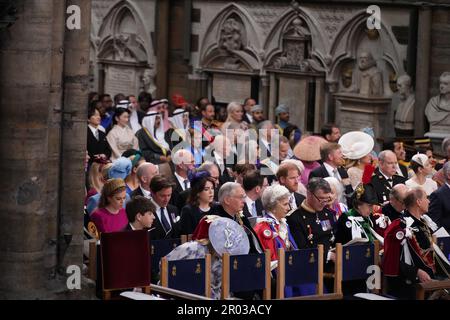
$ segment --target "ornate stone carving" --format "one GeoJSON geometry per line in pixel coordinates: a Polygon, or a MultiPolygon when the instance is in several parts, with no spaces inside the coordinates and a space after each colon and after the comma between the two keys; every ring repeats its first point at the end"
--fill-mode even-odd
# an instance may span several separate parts
{"type": "Polygon", "coordinates": [[[382,72],[378,68],[375,60],[370,52],[362,51],[358,57],[358,62],[357,67],[353,72],[354,75],[352,85],[347,89],[343,91],[356,93],[363,96],[372,97],[383,96],[384,92],[383,87],[383,79],[382,72]]]}
{"type": "Polygon", "coordinates": [[[430,124],[430,132],[446,133],[450,132],[450,72],[444,72],[440,77],[440,95],[432,97],[429,101],[425,109],[425,114],[430,124]]]}
{"type": "Polygon", "coordinates": [[[396,132],[397,136],[410,135],[414,132],[414,118],[415,96],[412,88],[411,87],[411,79],[409,75],[406,74],[401,76],[397,80],[397,85],[400,101],[400,102],[396,108],[394,115],[394,125],[396,132]]]}
{"type": "Polygon", "coordinates": [[[308,61],[306,61],[310,56],[309,52],[311,45],[311,36],[309,30],[305,27],[305,23],[299,17],[293,18],[293,20],[285,30],[283,34],[283,52],[274,59],[272,65],[273,68],[278,69],[285,68],[298,69],[303,72],[310,71],[310,65],[308,61]]]}
{"type": "Polygon", "coordinates": [[[229,17],[224,23],[221,28],[220,32],[219,47],[224,50],[228,51],[243,50],[243,39],[245,31],[242,23],[233,17],[229,17]]]}
{"type": "Polygon", "coordinates": [[[267,4],[262,4],[261,2],[249,1],[241,2],[239,3],[245,7],[254,20],[260,27],[264,35],[267,35],[270,31],[275,23],[286,9],[286,5],[273,3],[267,4]]]}

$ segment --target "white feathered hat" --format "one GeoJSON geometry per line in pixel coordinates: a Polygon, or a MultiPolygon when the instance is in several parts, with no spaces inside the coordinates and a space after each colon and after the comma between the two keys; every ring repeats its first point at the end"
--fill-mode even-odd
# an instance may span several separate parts
{"type": "Polygon", "coordinates": [[[367,155],[373,150],[374,144],[374,139],[368,134],[361,131],[352,131],[344,134],[339,140],[339,145],[341,145],[343,154],[345,158],[352,160],[357,160],[362,158],[367,155]]]}

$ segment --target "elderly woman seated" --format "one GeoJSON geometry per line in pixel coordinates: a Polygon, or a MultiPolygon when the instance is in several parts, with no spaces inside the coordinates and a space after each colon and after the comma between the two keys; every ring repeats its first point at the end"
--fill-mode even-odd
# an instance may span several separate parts
{"type": "Polygon", "coordinates": [[[262,202],[266,213],[262,219],[255,225],[254,229],[262,245],[263,249],[270,249],[271,253],[271,260],[274,261],[278,259],[277,252],[278,248],[283,248],[286,250],[298,249],[291,234],[285,218],[290,209],[289,203],[290,191],[285,187],[280,185],[268,186],[262,196],[262,202]]]}

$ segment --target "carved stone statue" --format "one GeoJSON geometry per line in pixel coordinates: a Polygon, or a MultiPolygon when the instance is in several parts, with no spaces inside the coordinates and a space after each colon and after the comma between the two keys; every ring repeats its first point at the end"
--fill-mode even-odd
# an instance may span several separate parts
{"type": "Polygon", "coordinates": [[[141,79],[141,85],[140,92],[144,91],[149,93],[153,96],[155,95],[156,91],[156,87],[154,83],[154,78],[156,75],[154,71],[154,69],[145,69],[141,79]]]}
{"type": "Polygon", "coordinates": [[[409,75],[405,74],[397,78],[397,87],[399,95],[400,101],[395,111],[394,116],[394,125],[395,131],[397,136],[414,136],[414,115],[415,99],[415,95],[411,86],[411,79],[409,75]]]}
{"type": "Polygon", "coordinates": [[[241,50],[243,45],[242,37],[243,31],[243,27],[235,18],[230,18],[226,20],[221,29],[220,38],[219,44],[220,48],[229,51],[241,50]]]}
{"type": "Polygon", "coordinates": [[[383,96],[383,83],[382,72],[378,68],[375,60],[370,52],[362,51],[358,57],[358,69],[354,72],[355,78],[353,83],[351,87],[344,91],[350,92],[354,92],[364,96],[372,97],[377,96],[383,96]]]}
{"type": "Polygon", "coordinates": [[[448,133],[450,130],[450,72],[444,72],[440,77],[440,95],[431,98],[428,103],[425,109],[425,114],[430,124],[430,132],[435,132],[448,133]]]}

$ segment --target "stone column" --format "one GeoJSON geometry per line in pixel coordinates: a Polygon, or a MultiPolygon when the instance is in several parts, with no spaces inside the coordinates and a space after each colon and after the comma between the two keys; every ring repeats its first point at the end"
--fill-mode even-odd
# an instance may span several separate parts
{"type": "Polygon", "coordinates": [[[270,91],[270,83],[269,78],[267,75],[261,77],[261,88],[262,86],[261,94],[262,92],[261,97],[260,104],[263,106],[264,110],[263,110],[265,115],[268,116],[269,102],[269,98],[270,94],[269,89],[270,91]]]}
{"type": "Polygon", "coordinates": [[[0,215],[0,299],[33,299],[45,297],[48,274],[45,273],[44,250],[47,244],[47,218],[48,148],[48,134],[49,104],[52,100],[50,93],[51,88],[53,39],[54,35],[53,24],[54,0],[17,0],[16,4],[18,20],[8,29],[0,32],[0,104],[1,115],[0,120],[0,183],[2,191],[0,197],[2,208],[0,215]]]}
{"type": "Polygon", "coordinates": [[[431,18],[432,12],[430,7],[426,6],[419,9],[418,37],[417,46],[417,58],[416,81],[416,92],[415,115],[414,113],[415,121],[415,131],[414,129],[415,136],[423,136],[424,132],[425,117],[424,112],[429,97],[428,93],[430,72],[430,59],[431,37],[431,18]]]}
{"type": "Polygon", "coordinates": [[[269,103],[267,107],[265,107],[269,109],[267,114],[268,120],[275,121],[275,114],[274,110],[277,104],[277,89],[278,91],[276,77],[275,73],[270,73],[270,86],[269,93],[270,91],[269,98],[269,103]]]}
{"type": "Polygon", "coordinates": [[[157,64],[156,87],[157,85],[157,97],[162,98],[167,97],[168,91],[168,63],[169,41],[169,19],[170,21],[169,12],[169,7],[170,1],[164,0],[158,0],[157,5],[157,16],[156,21],[158,22],[157,29],[157,47],[156,54],[158,63],[157,64]]]}
{"type": "Polygon", "coordinates": [[[77,5],[81,10],[81,30],[66,30],[64,41],[65,54],[64,59],[64,72],[63,76],[64,86],[64,96],[62,117],[61,157],[60,206],[58,248],[58,259],[59,271],[66,275],[66,266],[71,265],[82,266],[83,248],[83,201],[85,193],[85,176],[84,165],[86,153],[87,113],[87,100],[89,88],[89,64],[91,8],[91,0],[66,0],[66,6],[77,5]]]}

